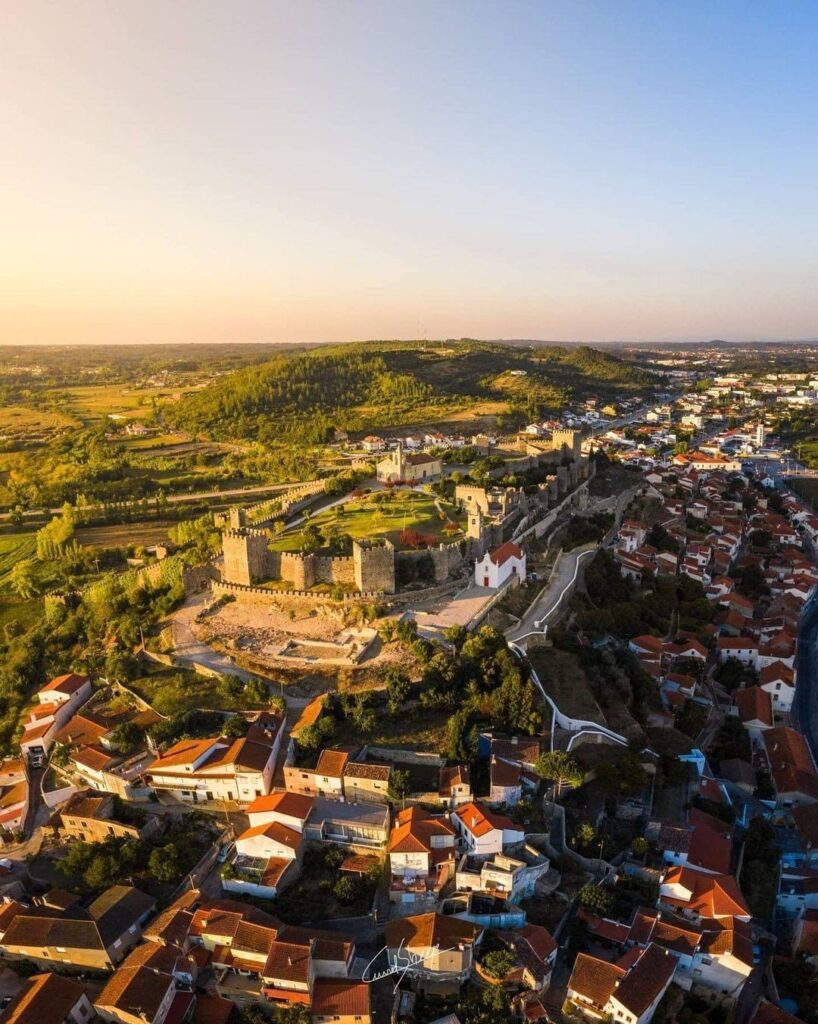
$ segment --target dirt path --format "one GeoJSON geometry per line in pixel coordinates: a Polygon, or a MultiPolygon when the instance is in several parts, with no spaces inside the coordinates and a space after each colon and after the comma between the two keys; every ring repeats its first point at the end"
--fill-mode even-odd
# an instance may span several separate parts
{"type": "Polygon", "coordinates": [[[208,594],[198,593],[187,599],[171,616],[171,622],[175,653],[181,660],[200,665],[223,674],[234,675],[246,682],[253,677],[251,673],[237,666],[231,659],[198,640],[194,634],[192,626],[197,616],[206,604],[208,594]]]}

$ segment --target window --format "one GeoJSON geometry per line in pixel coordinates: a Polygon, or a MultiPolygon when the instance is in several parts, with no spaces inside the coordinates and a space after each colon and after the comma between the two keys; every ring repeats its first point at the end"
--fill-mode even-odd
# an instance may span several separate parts
{"type": "Polygon", "coordinates": [[[707,957],[703,957],[702,959],[702,963],[709,966],[713,963],[712,958],[707,957]]]}
{"type": "Polygon", "coordinates": [[[116,939],[113,944],[113,947],[116,948],[120,946],[121,944],[121,939],[116,939]]]}
{"type": "Polygon", "coordinates": [[[62,947],[55,947],[57,952],[61,953],[65,953],[66,952],[66,948],[62,947]]]}

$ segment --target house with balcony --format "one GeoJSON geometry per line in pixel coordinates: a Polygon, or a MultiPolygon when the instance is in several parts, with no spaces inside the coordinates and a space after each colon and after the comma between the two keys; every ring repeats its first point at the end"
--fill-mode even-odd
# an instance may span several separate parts
{"type": "Polygon", "coordinates": [[[547,874],[550,866],[549,858],[530,844],[515,847],[514,856],[496,853],[487,859],[476,859],[467,854],[462,856],[457,866],[455,882],[458,891],[473,891],[499,893],[515,904],[535,894],[537,882],[547,874]]]}
{"type": "Polygon", "coordinates": [[[388,842],[390,827],[390,813],[387,805],[372,803],[350,804],[321,797],[317,797],[304,827],[304,834],[307,839],[316,842],[332,843],[364,851],[382,849],[388,842]]]}
{"type": "Polygon", "coordinates": [[[456,832],[447,815],[433,815],[419,807],[409,807],[398,814],[388,842],[388,850],[390,873],[390,901],[407,903],[429,901],[434,903],[442,888],[454,874],[456,851],[456,832]]]}
{"type": "Polygon", "coordinates": [[[438,780],[438,794],[442,803],[446,808],[451,809],[463,803],[469,802],[472,798],[470,769],[468,765],[458,764],[453,766],[444,766],[440,768],[438,780]]]}
{"type": "Polygon", "coordinates": [[[242,893],[269,899],[277,897],[281,891],[298,876],[302,859],[304,846],[302,830],[293,829],[277,820],[249,827],[235,840],[235,853],[232,859],[222,870],[222,886],[226,891],[242,893]]]}
{"type": "Polygon", "coordinates": [[[627,1024],[648,1024],[673,978],[677,966],[674,957],[657,945],[651,944],[635,957],[627,953],[617,962],[612,962],[581,952],[577,957],[567,987],[567,1003],[571,1009],[593,1020],[613,1020],[627,1024]]]}
{"type": "Polygon", "coordinates": [[[231,802],[248,804],[258,797],[269,793],[281,741],[283,718],[279,715],[263,711],[250,725],[245,736],[240,738],[217,737],[198,740],[185,739],[174,744],[151,764],[149,771],[150,784],[156,792],[164,792],[185,803],[231,802]]]}
{"type": "MultiPolygon", "coordinates": [[[[455,991],[469,978],[474,960],[475,951],[481,941],[484,929],[467,921],[434,912],[390,920],[386,926],[386,959],[389,966],[400,966],[418,989],[433,986],[436,993],[442,990],[455,991]]],[[[374,970],[387,969],[375,961],[374,970]]]]}

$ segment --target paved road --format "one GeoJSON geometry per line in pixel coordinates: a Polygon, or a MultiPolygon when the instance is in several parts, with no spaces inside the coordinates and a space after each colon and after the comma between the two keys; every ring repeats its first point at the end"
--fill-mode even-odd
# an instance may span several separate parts
{"type": "Polygon", "coordinates": [[[543,633],[542,622],[550,617],[560,608],[564,596],[578,576],[580,567],[596,553],[599,547],[595,544],[593,548],[578,548],[566,553],[561,554],[554,568],[553,574],[546,586],[532,606],[525,614],[518,625],[506,633],[507,639],[525,649],[525,637],[535,632],[543,633]]]}

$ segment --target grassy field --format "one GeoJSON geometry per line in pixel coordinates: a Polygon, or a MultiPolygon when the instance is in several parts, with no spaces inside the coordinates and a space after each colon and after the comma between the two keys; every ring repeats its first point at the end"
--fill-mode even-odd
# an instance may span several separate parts
{"type": "MultiPolygon", "coordinates": [[[[406,491],[395,491],[393,500],[378,505],[370,496],[354,499],[343,505],[328,509],[312,517],[309,522],[325,535],[328,528],[332,528],[340,534],[347,534],[356,539],[386,537],[400,548],[399,536],[405,529],[436,537],[438,541],[458,539],[463,536],[464,516],[456,511],[452,503],[440,502],[448,517],[459,527],[458,531],[444,531],[445,522],[441,518],[433,498],[429,495],[406,491]]],[[[273,539],[270,546],[275,550],[300,550],[305,536],[300,529],[273,539]]]]}
{"type": "Polygon", "coordinates": [[[346,719],[336,724],[336,732],[333,739],[333,745],[340,746],[361,744],[366,742],[371,745],[413,749],[424,752],[442,753],[445,749],[447,741],[446,728],[449,713],[443,711],[417,711],[404,714],[397,718],[379,713],[375,731],[371,736],[363,737],[351,719],[346,719]]]}
{"type": "Polygon", "coordinates": [[[806,500],[813,508],[818,507],[818,479],[808,478],[795,478],[790,481],[793,490],[806,500]]]}
{"type": "Polygon", "coordinates": [[[8,574],[19,561],[33,557],[36,552],[36,532],[31,531],[11,534],[0,534],[0,589],[2,587],[8,574]]]}
{"type": "Polygon", "coordinates": [[[175,433],[165,433],[163,434],[153,434],[141,437],[117,436],[114,442],[124,450],[143,452],[155,449],[162,450],[167,447],[190,444],[186,435],[175,433]]]}
{"type": "Polygon", "coordinates": [[[68,412],[84,422],[95,422],[110,414],[120,415],[130,420],[145,419],[152,410],[152,399],[169,399],[173,393],[169,388],[141,388],[135,391],[121,385],[86,385],[67,389],[69,400],[68,412]]]}
{"type": "Polygon", "coordinates": [[[52,431],[67,427],[76,426],[76,421],[68,416],[61,413],[20,406],[9,405],[0,407],[0,435],[52,431]]]}
{"type": "Polygon", "coordinates": [[[143,675],[128,684],[130,689],[147,702],[160,714],[168,716],[177,712],[197,709],[232,711],[261,709],[268,705],[249,702],[243,694],[233,696],[226,691],[218,678],[202,675],[192,670],[158,666],[146,668],[143,675]]]}
{"type": "Polygon", "coordinates": [[[0,629],[8,623],[16,622],[26,629],[33,625],[42,617],[43,611],[42,601],[38,599],[25,600],[21,598],[8,596],[0,596],[0,629]]]}
{"type": "Polygon", "coordinates": [[[605,724],[606,720],[593,695],[586,675],[574,656],[567,652],[554,649],[535,649],[529,652],[529,658],[546,692],[554,701],[561,712],[573,718],[605,724]]]}

